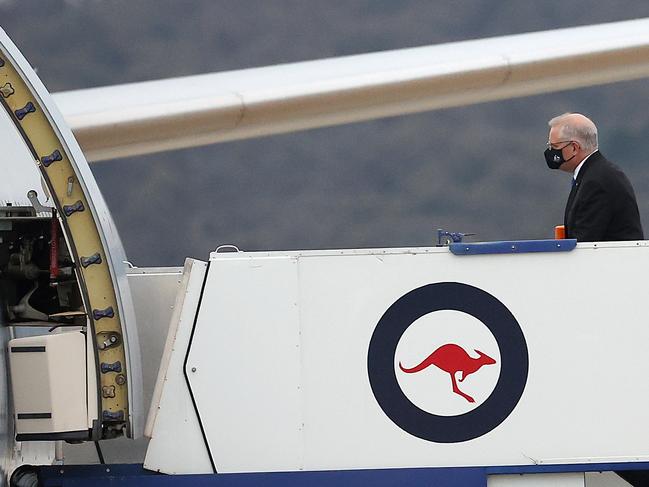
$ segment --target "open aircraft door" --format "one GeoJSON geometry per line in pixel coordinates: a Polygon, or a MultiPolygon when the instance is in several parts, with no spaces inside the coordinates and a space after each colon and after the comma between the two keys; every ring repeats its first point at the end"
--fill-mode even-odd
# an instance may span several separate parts
{"type": "Polygon", "coordinates": [[[2,142],[11,171],[4,181],[13,181],[14,201],[2,201],[0,209],[0,295],[3,311],[2,322],[18,331],[8,345],[17,440],[97,440],[123,435],[139,437],[143,426],[142,416],[140,351],[131,295],[126,278],[123,248],[107,208],[83,154],[48,93],[27,62],[6,35],[0,29],[0,118],[2,142]]]}

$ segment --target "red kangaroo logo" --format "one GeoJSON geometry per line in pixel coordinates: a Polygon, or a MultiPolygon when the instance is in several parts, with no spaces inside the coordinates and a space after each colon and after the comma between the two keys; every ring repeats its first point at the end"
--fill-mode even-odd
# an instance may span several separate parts
{"type": "Polygon", "coordinates": [[[470,396],[464,393],[458,388],[455,376],[457,372],[462,371],[460,382],[464,381],[466,377],[480,369],[484,365],[496,364],[496,360],[477,350],[473,350],[480,356],[477,358],[472,358],[468,354],[461,346],[454,344],[445,344],[437,349],[419,364],[412,368],[404,368],[400,361],[399,366],[402,371],[406,373],[415,373],[425,369],[431,365],[435,365],[440,369],[450,374],[452,383],[453,392],[465,398],[468,402],[472,403],[476,401],[470,396]]]}

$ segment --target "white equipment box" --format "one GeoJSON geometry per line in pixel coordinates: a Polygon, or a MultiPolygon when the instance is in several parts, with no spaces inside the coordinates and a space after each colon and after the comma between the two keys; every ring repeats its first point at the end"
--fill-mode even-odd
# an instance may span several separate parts
{"type": "Polygon", "coordinates": [[[89,439],[86,382],[86,359],[85,336],[76,330],[62,333],[20,338],[9,340],[9,356],[17,441],[30,440],[64,439],[73,440],[89,439]]]}

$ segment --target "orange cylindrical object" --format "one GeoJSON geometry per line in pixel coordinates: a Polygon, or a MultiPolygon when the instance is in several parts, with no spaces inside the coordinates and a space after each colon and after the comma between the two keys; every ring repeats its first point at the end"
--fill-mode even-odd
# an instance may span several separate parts
{"type": "Polygon", "coordinates": [[[556,225],[554,231],[554,238],[557,239],[565,239],[566,237],[565,230],[565,226],[563,225],[556,225]]]}

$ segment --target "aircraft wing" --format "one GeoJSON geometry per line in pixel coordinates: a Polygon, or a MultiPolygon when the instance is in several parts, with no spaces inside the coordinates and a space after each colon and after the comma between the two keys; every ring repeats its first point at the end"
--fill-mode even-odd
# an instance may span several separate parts
{"type": "Polygon", "coordinates": [[[361,121],[385,117],[639,78],[649,76],[649,18],[628,21],[516,35],[257,68],[55,93],[54,98],[81,145],[88,160],[95,161],[361,121]]]}

